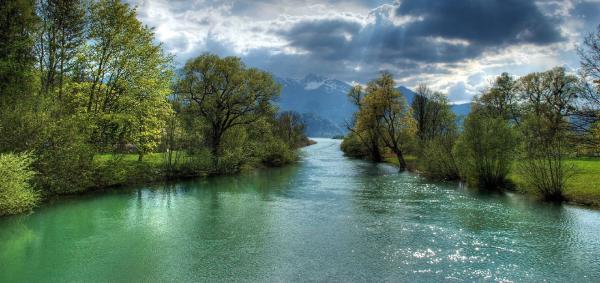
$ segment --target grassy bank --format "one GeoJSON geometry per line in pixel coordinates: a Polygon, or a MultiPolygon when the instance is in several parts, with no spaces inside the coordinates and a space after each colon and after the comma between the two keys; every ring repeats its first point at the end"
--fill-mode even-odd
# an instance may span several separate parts
{"type": "MultiPolygon", "coordinates": [[[[600,208],[600,158],[578,158],[565,161],[567,165],[574,165],[576,174],[567,180],[564,195],[567,201],[574,203],[596,207],[600,208]]],[[[508,178],[512,182],[516,185],[517,190],[523,193],[535,195],[537,193],[532,189],[527,187],[521,175],[515,173],[511,173],[508,178]]]]}
{"type": "MultiPolygon", "coordinates": [[[[572,203],[600,208],[600,158],[577,158],[568,160],[566,164],[575,166],[576,174],[568,179],[564,193],[566,200],[572,203]]],[[[525,194],[538,195],[533,189],[527,187],[522,177],[514,171],[508,177],[509,181],[514,183],[517,191],[525,194]]],[[[418,171],[417,165],[417,156],[410,155],[405,158],[409,168],[412,171],[418,171]]],[[[390,155],[385,158],[386,163],[392,164],[398,166],[398,161],[395,156],[390,155]]]]}

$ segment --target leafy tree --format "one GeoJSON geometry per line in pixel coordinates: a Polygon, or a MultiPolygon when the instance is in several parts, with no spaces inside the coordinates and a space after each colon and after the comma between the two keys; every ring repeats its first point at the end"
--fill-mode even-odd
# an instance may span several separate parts
{"type": "Polygon", "coordinates": [[[488,112],[489,115],[506,119],[514,122],[518,124],[519,122],[519,97],[517,89],[517,81],[507,73],[503,73],[497,77],[490,88],[480,96],[475,99],[474,103],[477,104],[480,110],[488,112]]]}
{"type": "Polygon", "coordinates": [[[492,189],[497,188],[505,184],[505,179],[510,169],[515,154],[515,150],[517,143],[517,138],[514,130],[510,127],[505,119],[497,117],[492,117],[481,111],[474,109],[466,118],[464,124],[464,130],[454,146],[454,155],[458,157],[457,162],[461,176],[470,183],[480,187],[492,189]]]}
{"type": "Polygon", "coordinates": [[[0,216],[25,212],[32,209],[39,202],[39,193],[32,188],[32,177],[35,175],[31,167],[33,160],[30,154],[25,153],[23,154],[0,154],[0,176],[2,176],[2,182],[0,182],[0,216]]]}
{"type": "Polygon", "coordinates": [[[183,70],[184,74],[177,87],[179,93],[183,93],[190,102],[190,111],[207,122],[208,130],[208,141],[216,166],[223,153],[222,143],[224,135],[236,126],[251,126],[263,117],[272,115],[275,110],[271,103],[272,99],[278,96],[280,92],[280,86],[275,83],[270,74],[256,69],[246,67],[239,58],[233,57],[220,58],[211,54],[204,54],[187,62],[183,70]]]}
{"type": "Polygon", "coordinates": [[[399,164],[400,170],[405,170],[407,166],[404,155],[416,132],[416,123],[408,106],[404,97],[401,93],[394,88],[394,81],[390,73],[382,73],[381,77],[369,83],[363,105],[357,116],[357,128],[373,127],[378,133],[386,147],[390,149],[397,157],[399,164]]]}
{"type": "Polygon", "coordinates": [[[304,132],[305,126],[302,116],[298,113],[293,111],[286,111],[278,114],[275,120],[275,127],[277,135],[282,139],[292,148],[296,148],[307,144],[308,140],[304,132]]]}
{"type": "Polygon", "coordinates": [[[413,113],[415,119],[417,124],[417,135],[420,140],[425,140],[426,132],[427,132],[426,128],[428,123],[428,107],[427,107],[429,100],[433,93],[425,84],[421,84],[417,86],[416,92],[417,94],[414,99],[411,106],[413,113]]]}
{"type": "Polygon", "coordinates": [[[29,90],[31,79],[31,71],[33,67],[34,60],[33,51],[33,34],[37,19],[34,12],[34,0],[4,0],[0,5],[0,47],[0,99],[9,95],[14,99],[16,95],[20,95],[29,90]]]}
{"type": "Polygon", "coordinates": [[[344,151],[347,154],[357,157],[363,157],[361,156],[365,151],[369,159],[375,162],[380,162],[383,160],[382,147],[380,132],[375,126],[373,118],[370,120],[365,118],[359,119],[360,113],[364,106],[364,101],[367,94],[359,84],[350,90],[348,94],[349,99],[357,106],[358,110],[353,116],[353,121],[351,124],[347,124],[347,128],[351,133],[342,145],[342,149],[349,149],[344,151]],[[363,149],[359,150],[357,149],[362,147],[363,149]],[[355,144],[357,142],[360,144],[355,144]]]}
{"type": "Polygon", "coordinates": [[[36,43],[36,52],[39,70],[41,75],[41,87],[42,93],[46,94],[58,88],[58,97],[62,97],[65,82],[68,74],[74,70],[76,63],[76,56],[82,51],[80,47],[84,44],[85,38],[84,30],[85,24],[85,8],[82,0],[40,0],[37,5],[38,15],[40,19],[40,23],[36,43]]]}
{"type": "Polygon", "coordinates": [[[89,77],[86,106],[86,111],[95,117],[96,124],[92,139],[99,149],[112,149],[117,146],[129,143],[134,144],[142,157],[144,153],[153,150],[157,147],[161,130],[164,125],[164,117],[168,114],[170,107],[166,97],[169,95],[172,76],[170,56],[165,55],[160,44],[154,44],[154,35],[151,29],[142,25],[136,17],[136,11],[117,1],[103,0],[91,4],[90,12],[88,42],[85,55],[85,70],[89,77]]]}
{"type": "Polygon", "coordinates": [[[531,186],[536,188],[546,199],[562,200],[562,193],[566,179],[573,173],[573,169],[564,163],[564,157],[569,151],[569,137],[572,129],[568,119],[576,111],[575,102],[580,91],[578,78],[572,75],[568,75],[562,66],[542,73],[532,73],[520,79],[521,89],[525,114],[524,125],[520,128],[523,136],[523,153],[524,161],[520,165],[521,172],[531,186]]]}

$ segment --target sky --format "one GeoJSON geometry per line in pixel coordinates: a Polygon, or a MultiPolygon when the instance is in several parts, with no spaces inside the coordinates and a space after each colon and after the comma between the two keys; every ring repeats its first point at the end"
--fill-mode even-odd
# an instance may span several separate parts
{"type": "Polygon", "coordinates": [[[209,52],[224,56],[239,56],[249,66],[266,70],[280,77],[301,78],[310,73],[347,82],[364,84],[385,70],[391,72],[399,85],[412,87],[424,82],[434,90],[446,92],[452,102],[466,102],[488,86],[495,76],[507,72],[517,77],[532,72],[546,70],[556,66],[563,66],[573,73],[580,67],[576,49],[586,34],[593,32],[600,23],[600,0],[402,0],[398,1],[388,0],[302,0],[288,1],[266,0],[189,0],[129,0],[130,4],[137,7],[138,17],[143,23],[154,28],[158,40],[163,43],[166,51],[174,55],[176,66],[182,66],[190,58],[209,52]]]}

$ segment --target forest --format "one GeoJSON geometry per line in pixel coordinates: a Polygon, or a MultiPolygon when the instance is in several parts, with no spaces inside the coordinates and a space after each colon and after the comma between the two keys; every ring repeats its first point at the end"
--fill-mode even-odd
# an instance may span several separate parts
{"type": "Polygon", "coordinates": [[[280,95],[280,86],[275,83],[269,73],[247,66],[238,58],[203,54],[188,61],[182,69],[176,71],[172,58],[156,40],[153,30],[139,21],[134,8],[115,0],[90,1],[70,0],[7,0],[0,7],[0,174],[4,180],[0,183],[0,215],[13,214],[29,211],[49,196],[75,193],[113,186],[171,179],[234,173],[262,166],[279,166],[295,161],[298,157],[296,149],[308,143],[300,116],[293,112],[278,112],[273,100],[280,95]]]}

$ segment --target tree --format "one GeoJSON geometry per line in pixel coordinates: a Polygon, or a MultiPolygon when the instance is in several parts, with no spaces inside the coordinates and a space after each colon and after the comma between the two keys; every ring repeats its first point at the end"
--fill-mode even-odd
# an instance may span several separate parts
{"type": "Polygon", "coordinates": [[[369,83],[364,101],[361,109],[357,117],[357,128],[371,127],[377,131],[386,147],[390,149],[396,156],[398,160],[400,170],[404,170],[408,167],[404,158],[404,153],[408,148],[416,132],[416,123],[403,95],[399,91],[394,88],[394,81],[390,73],[384,72],[381,77],[369,83]]]}
{"type": "MultiPolygon", "coordinates": [[[[584,40],[583,45],[578,48],[582,70],[582,75],[584,79],[588,79],[596,84],[597,92],[595,93],[600,93],[600,25],[598,25],[596,32],[588,35],[584,40]]],[[[600,96],[596,96],[592,98],[596,105],[600,105],[600,96]]]]}
{"type": "Polygon", "coordinates": [[[569,139],[572,128],[568,118],[576,111],[575,104],[577,96],[580,91],[578,78],[572,75],[567,75],[563,67],[558,67],[542,73],[533,73],[523,77],[519,81],[523,99],[524,117],[524,124],[520,127],[523,138],[523,154],[524,160],[520,167],[522,174],[530,185],[538,190],[545,198],[553,200],[562,200],[562,193],[566,180],[573,172],[573,168],[564,164],[564,159],[569,150],[569,139]]]}
{"type": "Polygon", "coordinates": [[[37,37],[36,46],[36,52],[39,70],[41,74],[41,91],[46,95],[50,92],[58,88],[58,97],[61,98],[64,90],[64,84],[68,74],[74,69],[76,62],[76,55],[82,51],[80,47],[82,46],[85,40],[84,28],[85,26],[85,8],[81,0],[42,0],[38,2],[38,15],[41,22],[37,37]]]}
{"type": "Polygon", "coordinates": [[[145,152],[155,149],[158,144],[165,118],[171,108],[166,98],[170,93],[170,86],[173,75],[171,66],[172,58],[164,53],[160,44],[155,44],[153,30],[143,25],[136,17],[136,12],[127,5],[113,0],[104,0],[92,3],[90,9],[89,28],[83,69],[88,78],[84,111],[94,117],[95,125],[91,140],[100,150],[111,150],[125,144],[134,144],[140,154],[140,160],[145,152]]]}
{"type": "Polygon", "coordinates": [[[461,176],[470,183],[483,188],[492,189],[498,188],[505,184],[505,179],[510,169],[514,156],[517,143],[516,135],[514,131],[503,118],[495,117],[488,115],[485,112],[474,109],[464,121],[464,131],[458,139],[454,147],[454,155],[460,157],[457,161],[461,176]]]}
{"type": "Polygon", "coordinates": [[[34,10],[34,0],[4,0],[0,5],[0,46],[0,98],[22,94],[30,86],[30,73],[33,67],[34,60],[33,51],[33,34],[35,25],[37,21],[34,10]]]}
{"type": "Polygon", "coordinates": [[[517,82],[507,73],[503,73],[497,77],[490,88],[480,96],[475,99],[474,102],[482,110],[488,112],[490,116],[503,118],[503,119],[512,121],[518,124],[519,122],[519,108],[518,103],[519,98],[517,90],[517,82]]]}
{"type": "MultiPolygon", "coordinates": [[[[347,123],[346,128],[352,133],[344,143],[342,148],[348,148],[346,149],[363,147],[368,154],[368,158],[375,162],[381,162],[383,158],[381,151],[381,140],[380,133],[374,126],[374,120],[369,120],[364,117],[361,119],[360,117],[362,109],[364,109],[364,101],[367,94],[360,85],[355,85],[347,94],[351,102],[352,102],[357,106],[358,110],[353,116],[353,120],[351,123],[347,123]],[[357,141],[361,144],[358,146],[347,144],[354,141],[357,141]]],[[[363,150],[357,150],[353,149],[345,152],[348,153],[362,154],[363,150]]]]}
{"type": "Polygon", "coordinates": [[[307,143],[307,138],[304,133],[305,125],[301,115],[299,113],[292,111],[286,111],[278,114],[275,120],[276,126],[276,132],[290,147],[294,148],[299,147],[307,143]]]}
{"type": "Polygon", "coordinates": [[[591,33],[585,38],[583,43],[578,49],[581,67],[580,72],[580,80],[581,86],[580,93],[580,97],[581,102],[577,104],[577,112],[572,122],[577,132],[580,133],[579,138],[579,143],[585,145],[596,153],[600,152],[600,135],[597,134],[600,132],[600,24],[595,33],[591,33]]]}
{"type": "Polygon", "coordinates": [[[190,111],[205,120],[209,129],[209,138],[208,142],[214,159],[214,164],[218,166],[219,159],[222,154],[222,140],[225,134],[236,126],[249,126],[256,122],[263,117],[272,115],[275,110],[271,103],[272,99],[278,96],[280,92],[280,86],[275,83],[270,74],[253,68],[247,68],[239,58],[233,57],[220,58],[211,54],[204,54],[187,62],[183,70],[183,78],[178,82],[177,89],[179,93],[184,94],[190,103],[190,111]]]}
{"type": "Polygon", "coordinates": [[[433,93],[425,84],[421,84],[417,86],[416,92],[417,94],[414,99],[411,106],[413,113],[415,119],[417,124],[417,135],[420,140],[426,140],[426,129],[428,122],[428,103],[433,93]]]}

